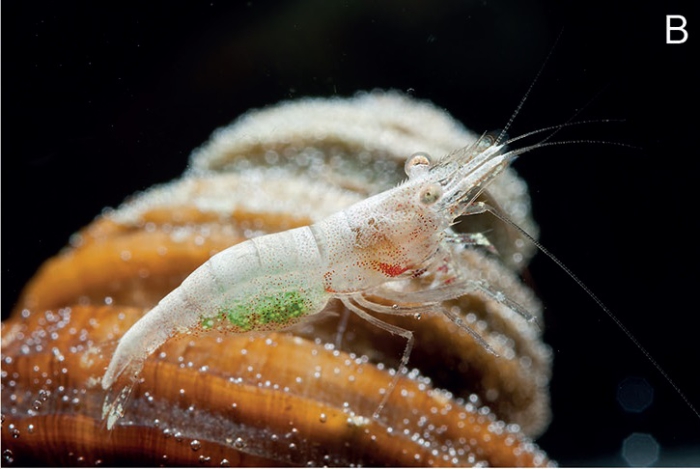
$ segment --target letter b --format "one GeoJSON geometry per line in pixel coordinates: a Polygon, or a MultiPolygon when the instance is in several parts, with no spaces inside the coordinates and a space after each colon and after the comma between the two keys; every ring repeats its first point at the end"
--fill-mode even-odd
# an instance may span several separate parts
{"type": "Polygon", "coordinates": [[[666,15],[666,44],[681,44],[686,42],[688,38],[688,32],[685,28],[687,25],[687,21],[685,17],[681,15],[666,15]],[[671,31],[678,31],[682,32],[682,39],[671,39],[671,31]],[[678,20],[679,18],[682,22],[680,26],[672,26],[671,24],[672,20],[678,20]]]}

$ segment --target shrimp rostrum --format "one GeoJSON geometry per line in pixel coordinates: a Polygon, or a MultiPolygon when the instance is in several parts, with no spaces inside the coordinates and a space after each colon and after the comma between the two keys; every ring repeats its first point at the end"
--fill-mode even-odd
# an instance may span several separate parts
{"type": "MultiPolygon", "coordinates": [[[[322,311],[330,299],[337,298],[351,311],[373,324],[406,339],[406,348],[401,361],[401,369],[407,364],[413,342],[412,332],[380,320],[367,311],[395,315],[415,315],[426,312],[443,313],[490,352],[495,353],[484,340],[453,312],[441,306],[441,302],[475,291],[494,298],[528,319],[533,319],[524,309],[484,282],[468,277],[455,258],[459,246],[470,242],[467,235],[454,233],[451,227],[459,217],[492,210],[489,206],[476,200],[490,182],[504,170],[523,149],[508,152],[494,135],[486,134],[472,144],[450,154],[433,164],[425,153],[416,153],[405,164],[407,180],[396,187],[363,200],[312,225],[251,239],[219,252],[198,268],[122,336],[101,382],[104,390],[110,390],[124,373],[135,382],[145,359],[166,341],[178,335],[208,330],[238,333],[284,329],[322,311]],[[432,278],[411,291],[397,291],[390,283],[421,277],[432,278]],[[377,298],[384,298],[390,305],[377,303],[377,298]]],[[[106,400],[103,412],[109,429],[123,412],[122,402],[131,389],[127,386],[114,401],[106,400]]],[[[387,391],[375,415],[380,412],[389,395],[387,391]]],[[[390,391],[396,384],[400,373],[396,373],[390,391]]]]}

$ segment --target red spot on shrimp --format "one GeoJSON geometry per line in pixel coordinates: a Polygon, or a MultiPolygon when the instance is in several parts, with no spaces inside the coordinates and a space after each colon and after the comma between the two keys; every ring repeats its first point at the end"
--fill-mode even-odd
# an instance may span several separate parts
{"type": "Polygon", "coordinates": [[[333,272],[326,272],[324,275],[324,287],[326,292],[331,293],[335,293],[336,291],[331,287],[332,281],[332,276],[333,272]]]}
{"type": "Polygon", "coordinates": [[[398,265],[389,264],[385,263],[378,263],[379,270],[385,274],[391,277],[395,277],[409,269],[398,265]]]}
{"type": "Polygon", "coordinates": [[[413,278],[417,278],[424,274],[427,270],[427,268],[422,268],[415,270],[412,275],[413,278]]]}

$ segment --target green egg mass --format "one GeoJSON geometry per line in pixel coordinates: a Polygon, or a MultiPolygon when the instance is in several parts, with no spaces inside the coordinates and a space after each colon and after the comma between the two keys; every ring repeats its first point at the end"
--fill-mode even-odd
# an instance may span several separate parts
{"type": "Polygon", "coordinates": [[[218,321],[224,319],[241,331],[245,332],[260,329],[268,329],[272,326],[285,325],[295,318],[302,316],[309,310],[309,301],[296,290],[275,295],[263,296],[247,302],[234,302],[221,309],[217,317],[202,318],[201,326],[205,329],[212,329],[218,321]]]}

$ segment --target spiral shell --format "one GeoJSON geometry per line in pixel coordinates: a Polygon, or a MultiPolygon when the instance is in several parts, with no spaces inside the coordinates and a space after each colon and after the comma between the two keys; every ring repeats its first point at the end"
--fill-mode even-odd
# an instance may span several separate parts
{"type": "MultiPolygon", "coordinates": [[[[149,358],[123,418],[110,433],[100,419],[104,393],[98,383],[119,337],[149,308],[213,254],[245,239],[312,223],[403,180],[405,158],[419,150],[438,157],[476,138],[435,106],[392,92],[371,92],[348,99],[306,99],[248,113],[231,126],[217,131],[208,143],[194,152],[189,169],[182,178],[139,194],[114,211],[108,211],[71,238],[69,247],[45,263],[26,287],[11,318],[2,324],[2,436],[4,463],[37,464],[111,464],[322,465],[543,465],[550,461],[530,440],[544,431],[549,419],[548,383],[552,358],[538,331],[503,305],[476,295],[466,295],[445,305],[460,313],[501,355],[495,358],[452,323],[439,316],[381,318],[415,332],[416,343],[409,363],[413,370],[401,378],[379,420],[370,418],[388,385],[405,343],[348,312],[333,300],[320,317],[289,332],[232,336],[208,334],[168,342],[149,358]]],[[[470,269],[539,317],[542,309],[531,291],[516,276],[534,252],[514,231],[486,216],[472,216],[462,224],[468,232],[485,232],[502,257],[497,259],[478,250],[467,250],[462,260],[470,269]]],[[[509,168],[483,195],[528,231],[537,232],[530,215],[526,186],[509,168]]]]}

